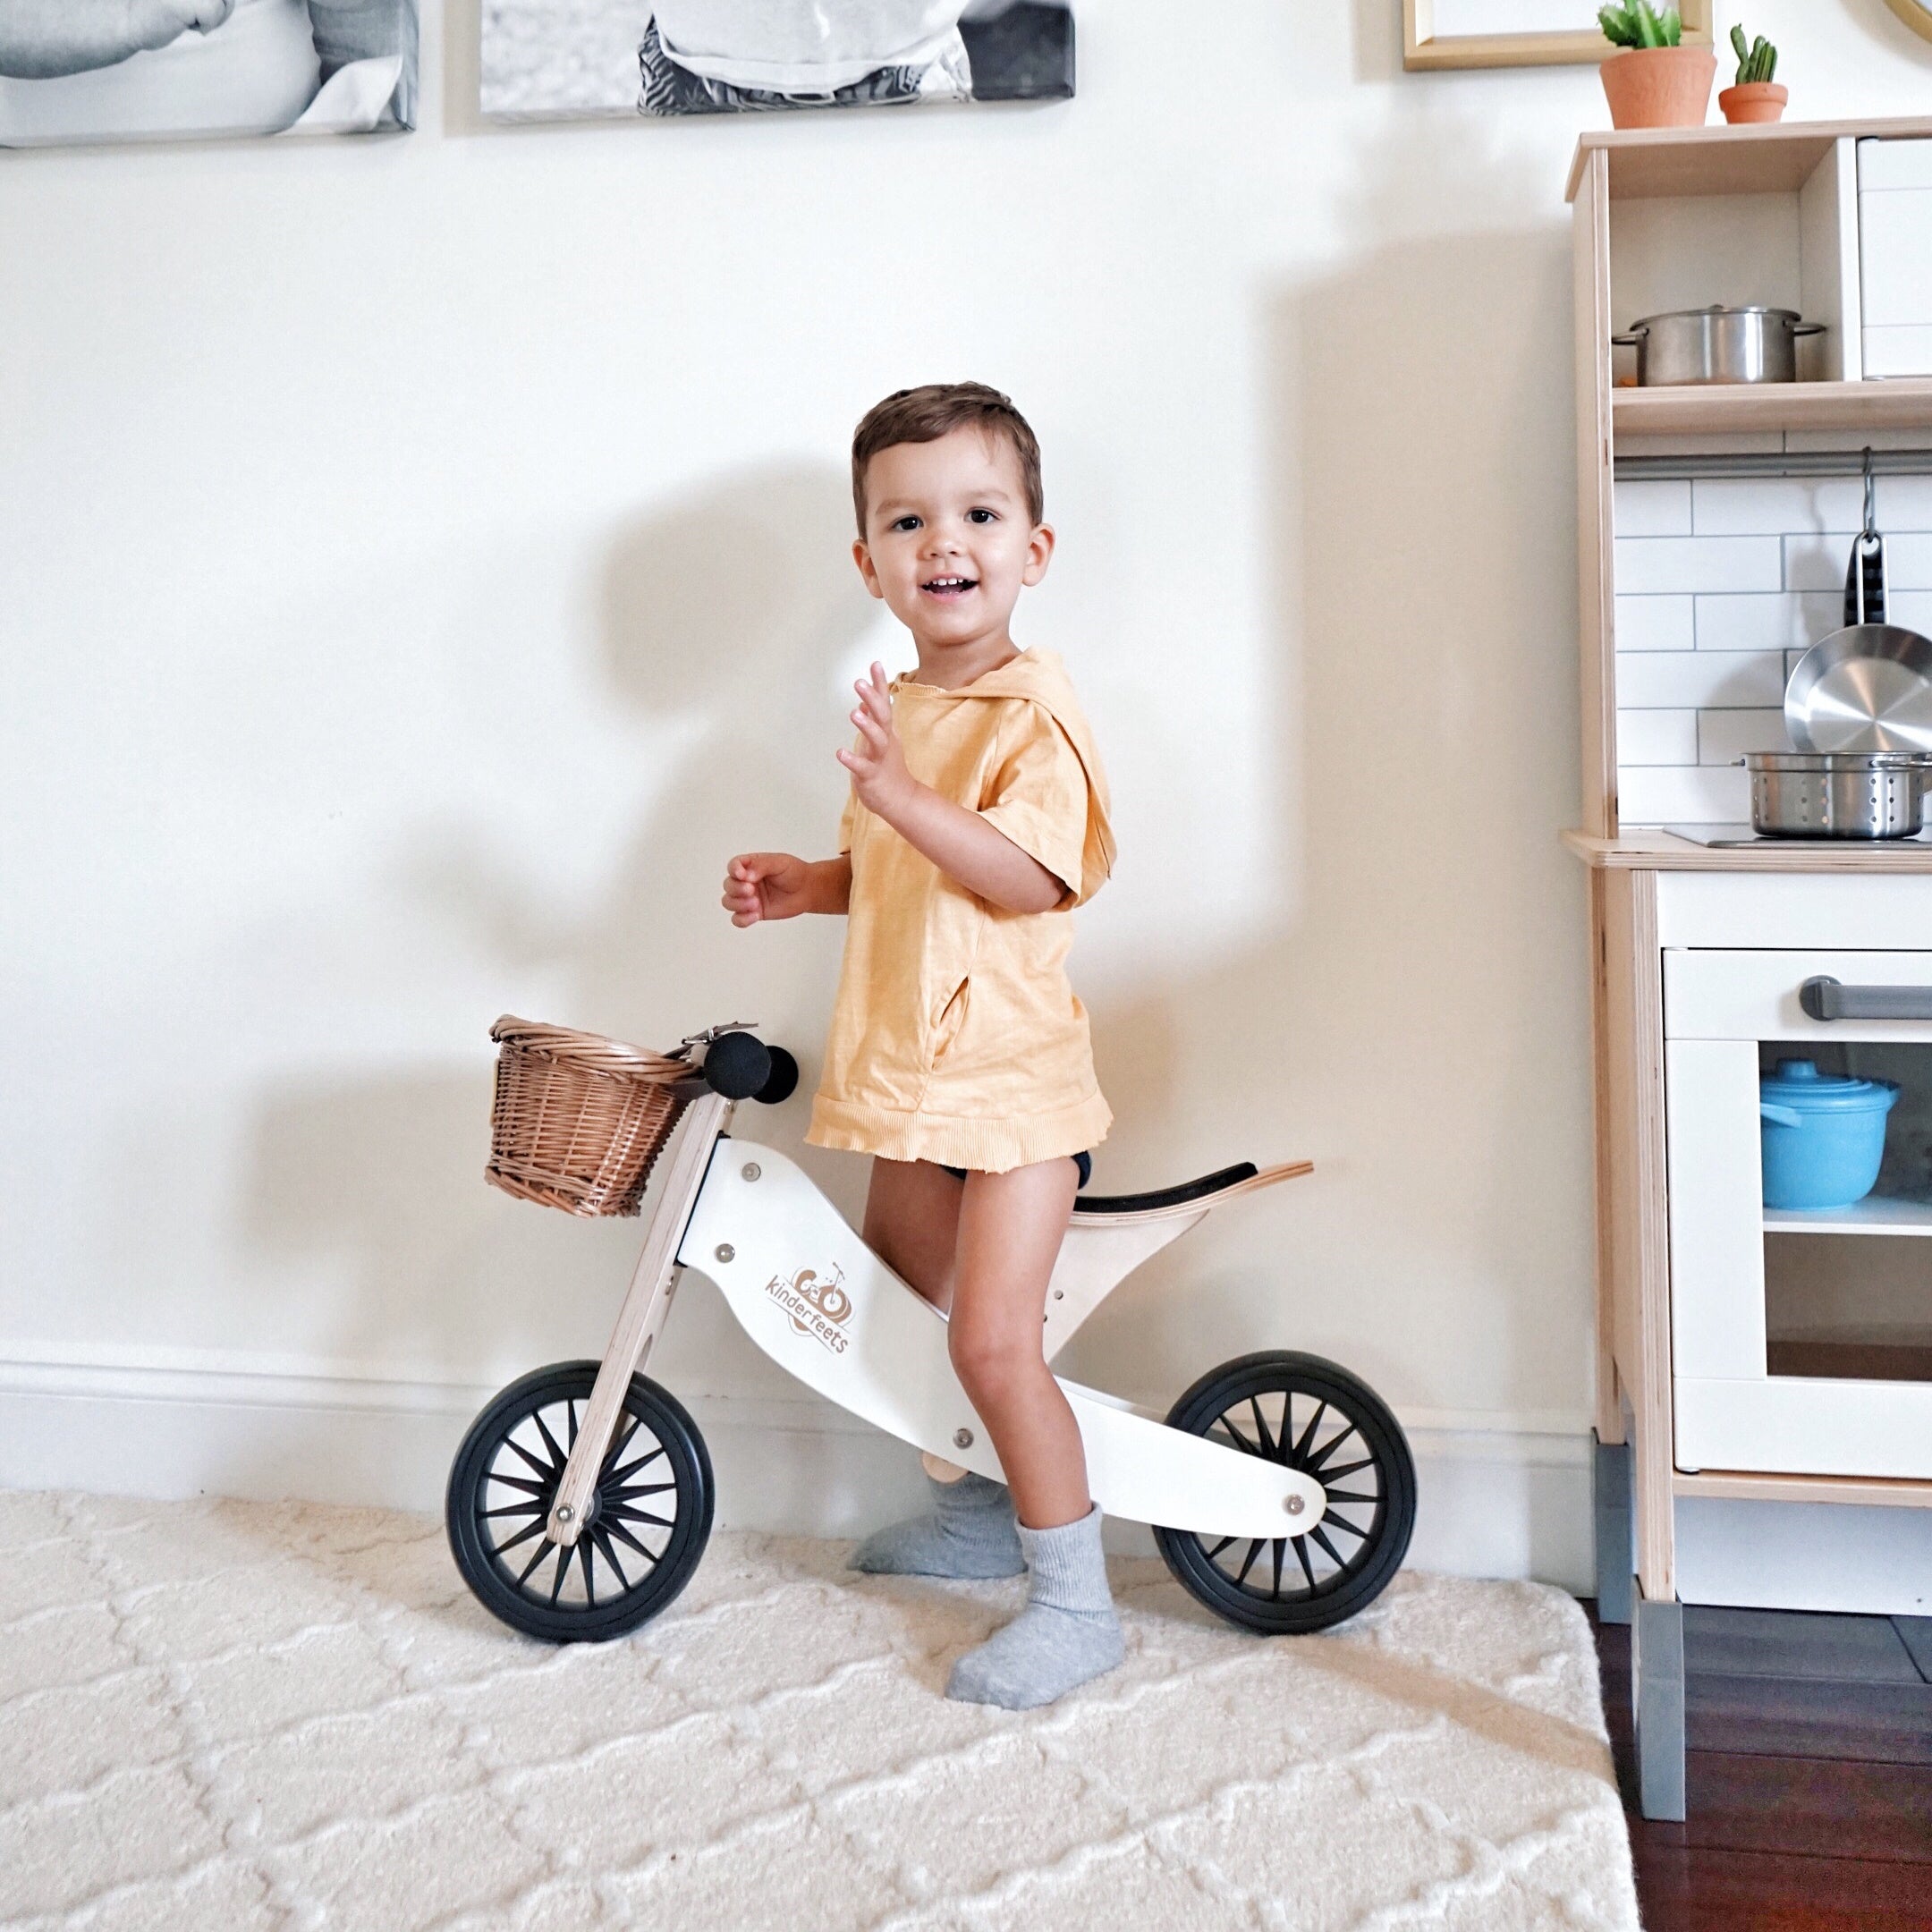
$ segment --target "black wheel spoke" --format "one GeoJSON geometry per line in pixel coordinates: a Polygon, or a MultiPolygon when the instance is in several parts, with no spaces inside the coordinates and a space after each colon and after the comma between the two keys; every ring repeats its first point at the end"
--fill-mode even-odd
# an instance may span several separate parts
{"type": "Polygon", "coordinates": [[[592,1535],[598,1549],[606,1563],[618,1577],[621,1593],[628,1594],[632,1587],[631,1581],[617,1558],[614,1545],[606,1528],[600,1524],[593,1529],[592,1535]]]}
{"type": "Polygon", "coordinates": [[[674,1481],[659,1484],[632,1486],[614,1490],[606,1490],[606,1499],[613,1502],[631,1502],[639,1497],[675,1491],[677,1486],[674,1481]]]}
{"type": "Polygon", "coordinates": [[[540,1462],[522,1445],[515,1440],[513,1436],[505,1436],[505,1445],[516,1453],[539,1478],[552,1479],[555,1477],[559,1465],[547,1465],[540,1462]]]}
{"type": "Polygon", "coordinates": [[[528,1526],[513,1536],[495,1546],[496,1552],[499,1556],[525,1542],[532,1537],[543,1534],[547,1520],[547,1515],[534,1521],[528,1526]]]}
{"type": "Polygon", "coordinates": [[[539,1499],[531,1500],[482,1512],[481,1519],[486,1521],[506,1516],[518,1516],[536,1514],[547,1514],[547,1505],[539,1499]]]}
{"type": "Polygon", "coordinates": [[[1316,1578],[1308,1555],[1306,1537],[1298,1537],[1292,1539],[1309,1591],[1314,1591],[1317,1587],[1316,1578]]]}
{"type": "Polygon", "coordinates": [[[608,1537],[620,1540],[655,1567],[659,1559],[656,1554],[652,1552],[622,1523],[607,1518],[600,1520],[600,1527],[608,1537]]]}
{"type": "Polygon", "coordinates": [[[1368,1457],[1343,1466],[1324,1470],[1325,1485],[1342,1480],[1364,1470],[1374,1469],[1377,1466],[1375,1457],[1368,1457]]]}
{"type": "Polygon", "coordinates": [[[606,1483],[622,1484],[665,1453],[661,1445],[622,1469],[610,1469],[601,1480],[606,1483]]]}
{"type": "Polygon", "coordinates": [[[1238,1585],[1245,1585],[1247,1578],[1258,1556],[1263,1545],[1262,1539],[1255,1539],[1250,1542],[1248,1553],[1242,1563],[1235,1580],[1238,1585]]]}
{"type": "Polygon", "coordinates": [[[1365,1542],[1368,1540],[1372,1530],[1363,1529],[1342,1515],[1331,1513],[1324,1521],[1327,1526],[1346,1531],[1365,1542]]]}
{"type": "Polygon", "coordinates": [[[553,1461],[554,1465],[560,1468],[567,1462],[567,1453],[558,1445],[540,1411],[533,1413],[532,1419],[553,1461]]]}
{"type": "Polygon", "coordinates": [[[1325,1448],[1304,1465],[1309,1472],[1318,1474],[1328,1461],[1350,1436],[1358,1432],[1352,1419],[1347,1419],[1347,1426],[1330,1440],[1325,1448]]]}
{"type": "Polygon", "coordinates": [[[1273,1577],[1270,1595],[1274,1598],[1279,1601],[1281,1595],[1285,1538],[1275,1538],[1271,1546],[1273,1577]]]}
{"type": "Polygon", "coordinates": [[[594,1536],[588,1536],[580,1539],[578,1549],[586,1597],[586,1607],[592,1610],[597,1606],[593,1571],[593,1552],[594,1536]]]}
{"type": "Polygon", "coordinates": [[[1258,1396],[1250,1397],[1249,1406],[1256,1428],[1261,1454],[1272,1461],[1276,1456],[1275,1445],[1260,1409],[1258,1396]]]}
{"type": "Polygon", "coordinates": [[[1301,1435],[1298,1439],[1292,1453],[1292,1461],[1298,1465],[1303,1463],[1328,1405],[1325,1400],[1318,1400],[1314,1413],[1301,1435]]]}
{"type": "Polygon", "coordinates": [[[1373,1505],[1380,1500],[1376,1495],[1343,1491],[1331,1487],[1325,1487],[1326,1499],[1329,1504],[1341,1503],[1367,1504],[1373,1505]]]}
{"type": "Polygon", "coordinates": [[[1217,1557],[1237,1539],[1233,1536],[1224,1538],[1210,1549],[1206,1550],[1206,1555],[1210,1562],[1217,1557]]]}
{"type": "Polygon", "coordinates": [[[579,1429],[578,1407],[576,1399],[572,1398],[567,1404],[568,1448],[574,1449],[579,1429]]]}
{"type": "Polygon", "coordinates": [[[509,1476],[493,1470],[487,1479],[533,1496],[545,1495],[551,1487],[549,1483],[520,1477],[509,1476]]]}
{"type": "Polygon", "coordinates": [[[552,1607],[556,1606],[574,1557],[578,1555],[579,1546],[566,1545],[559,1546],[559,1561],[550,1590],[549,1602],[552,1607]]]}
{"type": "Polygon", "coordinates": [[[1328,1555],[1340,1570],[1347,1570],[1348,1564],[1327,1536],[1322,1525],[1318,1524],[1308,1533],[1328,1555]]]}
{"type": "Polygon", "coordinates": [[[529,1563],[519,1574],[516,1580],[519,1588],[525,1584],[553,1546],[547,1540],[535,1553],[529,1563]]]}
{"type": "Polygon", "coordinates": [[[669,1529],[674,1527],[674,1519],[664,1519],[626,1504],[615,1504],[604,1512],[607,1520],[619,1520],[669,1529]]]}

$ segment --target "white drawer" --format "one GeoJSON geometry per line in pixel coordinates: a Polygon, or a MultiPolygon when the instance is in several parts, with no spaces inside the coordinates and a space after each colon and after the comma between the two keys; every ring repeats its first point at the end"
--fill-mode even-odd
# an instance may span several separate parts
{"type": "Polygon", "coordinates": [[[1858,142],[1858,174],[1860,191],[1919,188],[1932,188],[1932,140],[1867,138],[1858,142]]]}
{"type": "Polygon", "coordinates": [[[1868,379],[1905,378],[1932,377],[1932,322],[1921,325],[1864,329],[1862,340],[1864,377],[1868,379]]]}
{"type": "Polygon", "coordinates": [[[1932,1042],[1932,952],[1668,950],[1664,953],[1665,1035],[1670,1039],[1750,1041],[1818,1039],[1932,1042]],[[1850,991],[1881,987],[1913,988],[1925,994],[1925,1020],[1814,1019],[1801,1003],[1801,988],[1813,978],[1830,978],[1850,991]]]}
{"type": "Polygon", "coordinates": [[[1932,186],[1860,193],[1860,235],[1862,320],[1867,331],[1932,323],[1932,186]]]}

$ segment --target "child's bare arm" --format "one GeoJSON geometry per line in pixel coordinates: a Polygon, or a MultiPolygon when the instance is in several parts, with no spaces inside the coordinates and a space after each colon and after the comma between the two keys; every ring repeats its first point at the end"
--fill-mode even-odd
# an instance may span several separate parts
{"type": "Polygon", "coordinates": [[[206,32],[225,21],[235,0],[0,0],[0,75],[26,79],[47,79],[114,65],[137,52],[165,47],[191,28],[206,32]]]}
{"type": "Polygon", "coordinates": [[[857,683],[860,704],[852,716],[861,734],[859,747],[836,754],[851,772],[859,800],[946,874],[983,899],[1014,912],[1043,912],[1059,905],[1066,897],[1067,886],[980,815],[945,798],[911,776],[893,724],[888,689],[882,665],[873,665],[870,678],[857,683]]]}
{"type": "Polygon", "coordinates": [[[843,914],[848,911],[852,872],[849,854],[821,861],[808,861],[786,853],[741,853],[730,861],[721,902],[732,916],[733,925],[743,928],[766,919],[784,919],[809,912],[843,914]]]}

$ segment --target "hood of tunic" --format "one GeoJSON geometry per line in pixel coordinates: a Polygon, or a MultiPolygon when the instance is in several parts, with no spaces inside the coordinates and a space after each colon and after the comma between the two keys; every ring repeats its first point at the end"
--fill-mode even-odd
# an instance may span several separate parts
{"type": "Polygon", "coordinates": [[[1110,801],[1106,776],[1087,722],[1061,658],[1051,651],[1027,649],[1010,662],[960,688],[921,687],[937,697],[965,702],[1014,699],[1030,701],[1046,711],[1074,748],[1088,781],[1089,808],[1082,856],[1082,877],[1076,902],[1085,902],[1110,876],[1118,852],[1110,820],[1110,801]]]}

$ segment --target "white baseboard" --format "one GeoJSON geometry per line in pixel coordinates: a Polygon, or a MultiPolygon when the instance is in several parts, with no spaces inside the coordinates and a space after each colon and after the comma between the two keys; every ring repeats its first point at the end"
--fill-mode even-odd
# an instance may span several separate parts
{"type": "MultiPolygon", "coordinates": [[[[72,1489],[170,1498],[208,1494],[440,1511],[446,1472],[464,1429],[499,1385],[416,1377],[361,1364],[262,1359],[171,1351],[82,1360],[65,1355],[0,1360],[0,1487],[72,1489]]],[[[1583,1426],[1559,1416],[1465,1416],[1424,1411],[1402,1417],[1418,1462],[1421,1509],[1410,1561],[1420,1568],[1468,1575],[1538,1579],[1583,1590],[1591,1579],[1590,1479],[1583,1426]]],[[[828,1537],[853,1537],[919,1505],[918,1460],[904,1446],[802,1389],[785,1395],[689,1393],[676,1390],[705,1436],[717,1479],[719,1526],[828,1537]]],[[[1119,1554],[1152,1554],[1152,1538],[1140,1525],[1110,1524],[1108,1545],[1119,1554]]]]}

